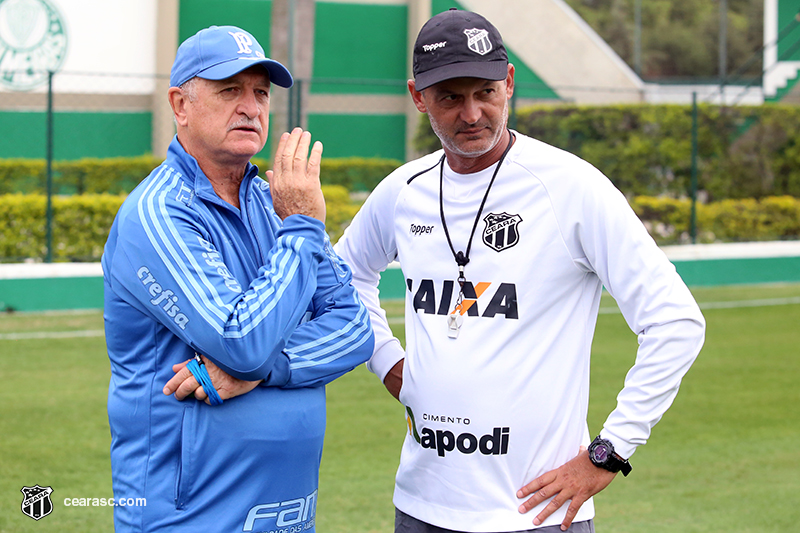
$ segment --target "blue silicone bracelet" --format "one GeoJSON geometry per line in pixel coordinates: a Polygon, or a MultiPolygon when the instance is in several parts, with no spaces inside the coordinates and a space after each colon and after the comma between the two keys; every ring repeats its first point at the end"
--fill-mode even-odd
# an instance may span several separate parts
{"type": "Polygon", "coordinates": [[[198,362],[199,357],[192,360],[187,364],[187,367],[201,386],[202,386],[208,397],[211,405],[221,405],[223,401],[214,387],[211,380],[205,365],[198,362]]]}

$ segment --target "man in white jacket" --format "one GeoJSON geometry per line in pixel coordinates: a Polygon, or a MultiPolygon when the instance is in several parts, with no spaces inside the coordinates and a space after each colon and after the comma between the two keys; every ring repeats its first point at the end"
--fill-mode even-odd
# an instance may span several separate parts
{"type": "Polygon", "coordinates": [[[444,149],[402,166],[377,186],[335,248],[353,270],[354,282],[369,310],[375,333],[375,351],[368,365],[406,409],[409,430],[403,446],[394,495],[397,532],[594,531],[592,496],[606,487],[619,472],[630,473],[629,459],[673,401],[683,378],[704,342],[705,321],[689,290],[612,183],[598,170],[579,158],[507,128],[508,102],[514,91],[514,73],[498,30],[479,14],[452,10],[434,16],[420,31],[414,50],[414,79],[407,84],[418,111],[427,113],[444,149]],[[603,286],[616,300],[626,320],[639,339],[638,355],[613,410],[594,442],[587,427],[590,351],[603,286]],[[406,349],[391,333],[377,296],[380,272],[397,259],[406,280],[406,349]]]}

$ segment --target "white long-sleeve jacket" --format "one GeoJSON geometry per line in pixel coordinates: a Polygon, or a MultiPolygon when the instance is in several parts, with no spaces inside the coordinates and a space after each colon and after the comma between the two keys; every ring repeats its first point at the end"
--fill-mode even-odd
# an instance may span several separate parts
{"type": "MultiPolygon", "coordinates": [[[[451,171],[440,151],[407,164],[388,176],[370,196],[335,248],[353,270],[354,282],[369,310],[377,339],[369,368],[381,378],[405,356],[401,401],[406,407],[408,428],[396,481],[394,505],[424,522],[459,531],[511,531],[530,528],[541,507],[521,516],[516,491],[531,480],[573,458],[591,439],[587,426],[591,347],[603,285],[616,300],[630,328],[640,339],[636,361],[601,432],[624,458],[630,457],[670,406],[684,377],[704,342],[705,321],[689,290],[616,188],[603,174],[582,159],[516,132],[516,140],[498,172],[480,216],[471,245],[461,308],[463,321],[456,339],[448,335],[448,320],[459,295],[458,268],[448,243],[438,198],[442,181],[444,219],[455,251],[466,251],[478,210],[496,165],[476,174],[460,175],[451,171]],[[394,259],[400,262],[406,283],[406,350],[392,335],[378,300],[379,275],[394,259]]],[[[574,520],[593,518],[593,504],[588,500],[574,520]]],[[[541,525],[560,525],[567,505],[541,525]]]]}

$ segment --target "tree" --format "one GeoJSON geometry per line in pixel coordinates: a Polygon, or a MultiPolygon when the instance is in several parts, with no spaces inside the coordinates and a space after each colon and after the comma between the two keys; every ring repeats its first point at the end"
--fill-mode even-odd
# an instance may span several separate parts
{"type": "MultiPolygon", "coordinates": [[[[715,80],[719,79],[719,61],[720,1],[715,0],[565,0],[633,69],[634,65],[634,32],[636,3],[640,2],[642,13],[641,43],[642,65],[642,77],[646,79],[677,78],[715,80]]],[[[760,77],[762,68],[761,49],[763,41],[763,0],[727,0],[727,55],[726,72],[728,81],[732,81],[731,76],[747,62],[751,65],[738,75],[741,81],[760,77]]]]}

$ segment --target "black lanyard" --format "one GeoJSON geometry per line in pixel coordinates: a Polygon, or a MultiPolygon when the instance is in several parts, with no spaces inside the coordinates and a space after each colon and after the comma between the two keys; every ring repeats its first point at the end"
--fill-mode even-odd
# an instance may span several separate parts
{"type": "MultiPolygon", "coordinates": [[[[464,276],[464,267],[468,264],[472,241],[485,204],[492,186],[498,174],[499,170],[513,143],[515,138],[514,134],[508,129],[510,135],[508,144],[500,158],[494,171],[483,198],[476,216],[465,252],[460,251],[456,252],[449,234],[445,218],[443,203],[443,172],[446,155],[443,155],[440,161],[440,189],[439,193],[440,213],[441,222],[450,248],[454,258],[459,268],[459,276],[458,281],[462,290],[466,279],[464,276]]],[[[457,305],[459,305],[463,297],[461,290],[459,296],[457,305]]]]}

